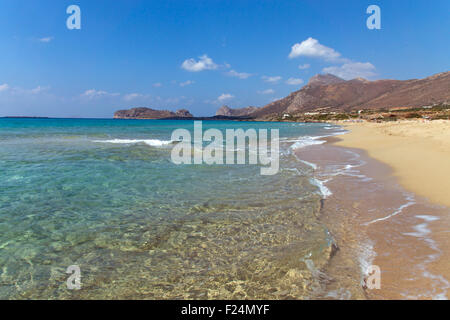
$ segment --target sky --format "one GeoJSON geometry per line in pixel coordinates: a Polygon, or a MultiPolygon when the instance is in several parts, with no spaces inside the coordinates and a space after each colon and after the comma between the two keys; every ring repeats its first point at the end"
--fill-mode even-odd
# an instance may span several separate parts
{"type": "Polygon", "coordinates": [[[301,88],[314,74],[331,73],[346,79],[361,77],[371,80],[424,78],[433,74],[450,70],[450,0],[407,0],[385,1],[366,0],[329,1],[321,0],[227,1],[209,0],[201,1],[179,0],[94,0],[0,0],[0,116],[33,116],[111,118],[116,110],[134,107],[174,110],[185,108],[196,116],[212,116],[222,104],[237,108],[249,106],[262,106],[301,88]],[[65,12],[70,5],[78,5],[81,13],[81,29],[68,29],[66,20],[72,15],[65,12]],[[370,5],[377,5],[380,9],[381,29],[368,29],[366,21],[372,15],[365,12],[370,5]]]}

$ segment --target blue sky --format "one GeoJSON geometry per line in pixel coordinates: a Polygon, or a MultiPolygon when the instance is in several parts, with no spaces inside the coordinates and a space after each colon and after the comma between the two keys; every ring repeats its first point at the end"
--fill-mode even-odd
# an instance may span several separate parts
{"type": "Polygon", "coordinates": [[[344,1],[297,0],[251,1],[203,1],[85,0],[81,1],[29,0],[1,0],[0,8],[0,116],[13,115],[67,117],[112,117],[114,110],[141,106],[173,110],[186,107],[196,116],[213,115],[220,105],[226,104],[232,107],[261,106],[301,88],[316,73],[330,72],[345,78],[360,76],[374,80],[384,78],[406,79],[424,77],[450,69],[450,0],[344,1]],[[66,26],[66,8],[73,3],[81,8],[81,30],[69,30],[66,26]],[[367,7],[373,3],[381,8],[381,30],[370,30],[366,27],[367,7]]]}

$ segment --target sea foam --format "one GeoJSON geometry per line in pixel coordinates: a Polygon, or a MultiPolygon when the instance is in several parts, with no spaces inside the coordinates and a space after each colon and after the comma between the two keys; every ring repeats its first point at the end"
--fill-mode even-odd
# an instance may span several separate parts
{"type": "Polygon", "coordinates": [[[297,140],[292,140],[296,142],[289,148],[296,150],[297,149],[298,149],[313,145],[319,145],[324,143],[327,141],[321,140],[320,141],[321,136],[313,137],[309,136],[305,136],[303,137],[302,137],[297,140]]]}
{"type": "Polygon", "coordinates": [[[328,180],[325,180],[323,181],[316,178],[311,178],[310,181],[314,186],[318,187],[319,191],[323,198],[324,199],[332,195],[332,193],[325,185],[326,182],[328,182],[328,180]]]}
{"type": "Polygon", "coordinates": [[[150,146],[161,146],[168,145],[173,143],[173,141],[168,140],[148,139],[113,139],[111,140],[95,140],[94,142],[106,143],[123,144],[131,144],[142,143],[146,144],[150,146]]]}

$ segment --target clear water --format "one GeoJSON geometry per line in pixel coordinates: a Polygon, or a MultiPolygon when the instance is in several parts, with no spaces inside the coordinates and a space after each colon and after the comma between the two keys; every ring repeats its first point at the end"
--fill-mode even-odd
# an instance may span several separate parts
{"type": "Polygon", "coordinates": [[[117,139],[169,141],[173,130],[177,128],[193,129],[193,121],[61,119],[0,119],[0,299],[100,299],[123,298],[139,299],[206,298],[313,298],[321,289],[322,284],[317,270],[329,259],[332,241],[319,218],[322,195],[318,187],[311,182],[311,168],[297,160],[291,151],[291,146],[304,136],[317,136],[330,134],[323,124],[203,121],[203,129],[276,128],[280,130],[281,152],[280,172],[274,176],[261,176],[258,165],[175,165],[170,160],[171,145],[151,145],[144,143],[111,143],[106,141],[117,139]],[[66,268],[77,264],[81,270],[81,290],[68,290],[66,268]]]}

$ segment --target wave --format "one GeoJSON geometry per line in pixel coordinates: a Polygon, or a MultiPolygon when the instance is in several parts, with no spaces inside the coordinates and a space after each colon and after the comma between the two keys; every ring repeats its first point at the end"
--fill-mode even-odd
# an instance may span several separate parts
{"type": "Polygon", "coordinates": [[[411,194],[405,194],[405,199],[406,197],[407,202],[399,206],[395,211],[388,215],[384,217],[376,219],[373,220],[365,223],[364,225],[370,225],[370,224],[389,219],[403,212],[403,210],[411,206],[412,205],[416,204],[416,202],[413,195],[411,194]]]}
{"type": "Polygon", "coordinates": [[[323,181],[316,178],[311,178],[310,181],[314,186],[318,187],[319,191],[323,198],[324,199],[332,195],[332,193],[325,185],[326,182],[328,182],[328,180],[325,180],[323,181]]]}
{"type": "Polygon", "coordinates": [[[155,147],[169,145],[175,143],[175,141],[168,140],[148,139],[113,139],[111,140],[95,140],[94,142],[104,143],[123,144],[131,144],[142,143],[146,144],[150,146],[157,146],[155,147]]]}
{"type": "Polygon", "coordinates": [[[368,276],[369,274],[370,268],[373,264],[373,262],[376,256],[376,253],[374,249],[374,244],[372,240],[368,239],[367,239],[362,243],[360,244],[358,258],[362,278],[361,280],[361,284],[365,283],[364,282],[364,278],[368,276]]]}
{"type": "MultiPolygon", "coordinates": [[[[430,263],[437,260],[441,256],[442,252],[435,241],[428,235],[433,232],[429,228],[428,223],[439,220],[440,218],[436,216],[430,215],[417,215],[414,217],[424,220],[424,223],[420,223],[414,226],[413,228],[416,232],[402,233],[405,235],[411,236],[423,239],[434,253],[428,255],[418,266],[422,271],[423,276],[430,279],[433,284],[433,290],[426,293],[431,295],[433,300],[447,300],[448,298],[446,292],[450,288],[450,284],[444,276],[434,274],[427,270],[426,266],[430,263]]],[[[412,299],[410,298],[420,299],[424,295],[420,296],[406,296],[406,298],[412,299]]]]}
{"type": "Polygon", "coordinates": [[[295,143],[289,147],[294,150],[302,148],[313,145],[318,145],[322,144],[326,142],[325,140],[321,140],[319,139],[323,137],[322,136],[318,136],[314,137],[310,136],[304,136],[297,140],[292,140],[287,142],[293,142],[295,143]]]}
{"type": "Polygon", "coordinates": [[[317,168],[317,165],[315,164],[304,160],[298,159],[299,161],[307,165],[308,166],[309,166],[314,170],[318,169],[317,168]]]}

